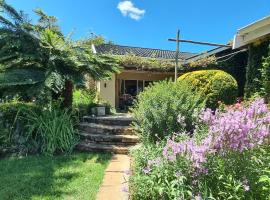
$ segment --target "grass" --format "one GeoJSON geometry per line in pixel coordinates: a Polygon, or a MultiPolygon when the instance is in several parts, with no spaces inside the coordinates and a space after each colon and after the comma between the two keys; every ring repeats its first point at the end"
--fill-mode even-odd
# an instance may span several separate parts
{"type": "Polygon", "coordinates": [[[104,176],[104,172],[111,157],[111,154],[95,154],[75,153],[68,156],[47,157],[41,156],[32,156],[20,158],[14,157],[7,158],[0,160],[0,200],[24,200],[28,199],[37,200],[56,200],[60,199],[77,200],[88,200],[95,199],[98,190],[104,176]]]}

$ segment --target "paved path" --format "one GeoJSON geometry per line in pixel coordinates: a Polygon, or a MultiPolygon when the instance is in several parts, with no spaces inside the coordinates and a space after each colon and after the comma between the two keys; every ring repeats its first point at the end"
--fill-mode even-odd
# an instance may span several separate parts
{"type": "Polygon", "coordinates": [[[124,191],[128,189],[128,175],[127,173],[130,169],[130,156],[126,155],[115,154],[109,164],[105,172],[105,176],[104,177],[103,182],[98,192],[96,200],[128,200],[128,191],[124,191]]]}

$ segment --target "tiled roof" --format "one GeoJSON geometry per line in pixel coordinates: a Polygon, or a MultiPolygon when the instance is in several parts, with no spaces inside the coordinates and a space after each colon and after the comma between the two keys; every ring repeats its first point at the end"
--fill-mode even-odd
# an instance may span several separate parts
{"type": "MultiPolygon", "coordinates": [[[[134,47],[117,45],[109,44],[101,44],[103,45],[95,46],[97,54],[107,54],[109,53],[115,55],[123,55],[132,54],[136,56],[149,58],[168,59],[175,59],[175,56],[176,52],[174,51],[168,50],[154,49],[148,48],[134,47]]],[[[180,52],[179,54],[179,58],[182,59],[187,59],[196,55],[197,54],[186,52],[180,52]]]]}

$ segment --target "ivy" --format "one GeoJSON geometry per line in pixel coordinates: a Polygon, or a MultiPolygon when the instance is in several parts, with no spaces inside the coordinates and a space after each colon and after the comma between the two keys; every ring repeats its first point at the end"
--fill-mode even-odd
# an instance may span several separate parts
{"type": "Polygon", "coordinates": [[[261,72],[263,60],[263,57],[266,57],[268,54],[268,48],[269,44],[269,40],[256,45],[251,45],[249,48],[249,53],[247,69],[246,74],[245,94],[246,97],[251,97],[253,94],[262,92],[261,91],[262,85],[262,76],[261,72]]]}
{"type": "Polygon", "coordinates": [[[263,59],[262,68],[260,69],[261,75],[261,87],[262,85],[261,90],[262,94],[268,102],[269,100],[270,102],[270,45],[269,47],[269,53],[268,57],[267,57],[263,59]]]}

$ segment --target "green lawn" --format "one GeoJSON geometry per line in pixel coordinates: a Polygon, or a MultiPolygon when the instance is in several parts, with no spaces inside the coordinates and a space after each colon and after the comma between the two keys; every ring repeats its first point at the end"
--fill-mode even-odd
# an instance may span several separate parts
{"type": "Polygon", "coordinates": [[[39,156],[32,156],[21,158],[7,158],[0,160],[0,200],[18,200],[29,199],[38,200],[42,199],[54,200],[58,199],[79,200],[88,200],[95,199],[98,190],[103,178],[104,172],[111,157],[111,154],[89,154],[78,153],[68,156],[47,157],[39,156]]]}

